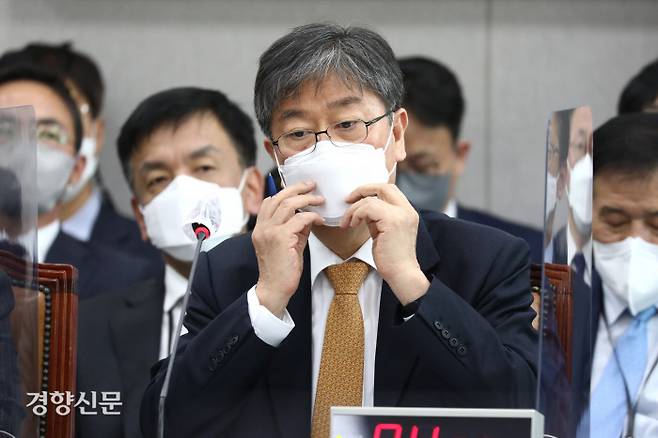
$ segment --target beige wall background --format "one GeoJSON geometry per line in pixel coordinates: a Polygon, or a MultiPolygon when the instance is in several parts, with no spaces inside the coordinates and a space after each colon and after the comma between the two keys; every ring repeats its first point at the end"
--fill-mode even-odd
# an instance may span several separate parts
{"type": "MultiPolygon", "coordinates": [[[[225,92],[252,116],[253,83],[259,55],[277,38],[296,25],[318,20],[370,26],[384,35],[399,56],[421,54],[446,62],[460,77],[468,105],[462,135],[474,144],[468,167],[459,187],[459,199],[465,204],[484,209],[518,221],[538,226],[542,225],[544,153],[547,121],[551,111],[584,104],[592,106],[595,126],[614,115],[619,94],[628,79],[644,65],[658,56],[658,1],[539,0],[380,1],[168,0],[0,0],[0,52],[36,40],[56,42],[69,40],[99,61],[107,83],[105,114],[107,129],[106,147],[101,158],[101,174],[121,211],[129,212],[130,192],[122,176],[114,145],[120,125],[140,100],[152,93],[168,87],[190,85],[213,87],[225,92]]],[[[257,163],[263,171],[273,164],[262,149],[257,163]]]]}

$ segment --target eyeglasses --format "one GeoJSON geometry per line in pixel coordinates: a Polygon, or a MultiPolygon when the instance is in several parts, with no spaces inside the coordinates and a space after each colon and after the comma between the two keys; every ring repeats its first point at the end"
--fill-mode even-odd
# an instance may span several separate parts
{"type": "Polygon", "coordinates": [[[57,147],[65,146],[69,144],[70,136],[64,127],[58,123],[53,121],[37,121],[36,134],[37,141],[46,145],[57,147]]]}
{"type": "Polygon", "coordinates": [[[310,153],[314,150],[321,134],[326,134],[332,144],[338,147],[353,143],[359,143],[367,138],[369,127],[392,113],[392,110],[387,112],[368,121],[358,119],[341,121],[333,124],[326,129],[318,132],[308,129],[295,129],[282,134],[271,142],[277,148],[285,158],[302,153],[306,154],[310,153]]]}

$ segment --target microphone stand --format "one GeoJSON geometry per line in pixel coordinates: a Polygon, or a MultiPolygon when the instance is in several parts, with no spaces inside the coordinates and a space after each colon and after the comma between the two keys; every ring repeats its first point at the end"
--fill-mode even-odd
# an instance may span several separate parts
{"type": "Polygon", "coordinates": [[[168,393],[171,375],[177,352],[178,343],[181,333],[185,314],[191,292],[191,288],[195,273],[200,250],[203,242],[210,233],[205,227],[200,227],[195,231],[197,236],[197,242],[189,278],[188,277],[187,288],[183,299],[182,306],[183,311],[180,316],[177,324],[176,335],[173,339],[173,343],[162,388],[160,393],[158,411],[158,438],[164,438],[164,413],[165,403],[168,393]]]}

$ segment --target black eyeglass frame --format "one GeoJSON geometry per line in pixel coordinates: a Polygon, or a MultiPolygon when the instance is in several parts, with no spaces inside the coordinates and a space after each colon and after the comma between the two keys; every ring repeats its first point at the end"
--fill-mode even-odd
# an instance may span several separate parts
{"type": "MultiPolygon", "coordinates": [[[[383,114],[372,119],[368,121],[365,121],[361,119],[355,119],[352,121],[358,121],[363,122],[366,128],[366,134],[362,140],[368,137],[369,131],[369,126],[373,125],[385,117],[390,116],[395,110],[388,110],[383,114]]],[[[302,152],[308,150],[313,150],[317,144],[319,140],[319,136],[325,133],[331,142],[331,137],[328,132],[329,127],[324,130],[316,132],[312,131],[315,136],[315,143],[311,146],[304,150],[298,152],[302,152]]],[[[281,134],[275,139],[272,140],[272,145],[276,147],[282,155],[284,155],[279,146],[279,141],[282,137],[295,131],[296,130],[292,130],[281,134]]]]}

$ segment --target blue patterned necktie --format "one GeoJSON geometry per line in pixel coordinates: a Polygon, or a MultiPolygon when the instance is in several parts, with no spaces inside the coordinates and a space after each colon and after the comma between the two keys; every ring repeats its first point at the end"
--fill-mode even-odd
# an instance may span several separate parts
{"type": "Polygon", "coordinates": [[[618,340],[615,347],[619,363],[615,359],[614,354],[612,354],[605,368],[600,381],[595,389],[591,402],[591,437],[602,438],[609,437],[616,438],[621,436],[624,428],[624,420],[627,414],[627,400],[623,380],[625,378],[631,398],[631,403],[635,404],[646,367],[648,346],[647,327],[648,322],[656,313],[656,307],[652,306],[635,316],[630,325],[618,340]]]}

